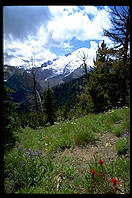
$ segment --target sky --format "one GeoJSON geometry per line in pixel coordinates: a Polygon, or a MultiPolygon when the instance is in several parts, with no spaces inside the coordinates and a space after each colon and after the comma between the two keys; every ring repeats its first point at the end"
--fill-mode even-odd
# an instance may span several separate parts
{"type": "Polygon", "coordinates": [[[41,64],[49,60],[52,60],[59,57],[72,52],[82,47],[86,47],[89,48],[91,59],[95,58],[98,47],[103,40],[105,41],[108,47],[112,47],[113,43],[108,37],[103,36],[103,28],[108,30],[111,28],[110,15],[107,11],[111,8],[107,6],[4,6],[3,9],[3,58],[4,64],[15,66],[25,65],[29,64],[32,56],[35,61],[36,66],[41,66],[41,64]]]}

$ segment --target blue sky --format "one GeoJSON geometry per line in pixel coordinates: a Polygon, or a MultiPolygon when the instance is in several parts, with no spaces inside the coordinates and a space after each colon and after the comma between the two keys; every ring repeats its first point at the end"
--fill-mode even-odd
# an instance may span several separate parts
{"type": "Polygon", "coordinates": [[[4,60],[4,64],[16,66],[27,64],[31,57],[33,57],[37,66],[39,66],[44,62],[59,57],[63,55],[74,51],[82,47],[90,48],[91,59],[94,58],[99,44],[104,40],[108,46],[114,46],[111,40],[103,35],[103,28],[110,29],[111,25],[109,17],[110,17],[109,13],[106,10],[110,9],[110,7],[104,6],[5,6],[3,9],[3,26],[4,60]]]}

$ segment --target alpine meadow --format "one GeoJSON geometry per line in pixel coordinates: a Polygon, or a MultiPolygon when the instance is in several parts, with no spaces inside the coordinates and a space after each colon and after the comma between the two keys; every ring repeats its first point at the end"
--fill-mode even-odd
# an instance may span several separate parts
{"type": "Polygon", "coordinates": [[[3,100],[3,126],[4,168],[3,172],[4,178],[4,194],[130,194],[130,6],[3,6],[3,43],[4,47],[3,56],[4,60],[3,69],[4,73],[3,100]]]}

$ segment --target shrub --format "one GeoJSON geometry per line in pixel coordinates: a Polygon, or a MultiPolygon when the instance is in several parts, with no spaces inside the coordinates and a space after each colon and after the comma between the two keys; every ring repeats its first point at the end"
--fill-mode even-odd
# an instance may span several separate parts
{"type": "MultiPolygon", "coordinates": [[[[18,148],[16,152],[12,156],[10,155],[5,158],[5,178],[6,183],[5,187],[10,185],[7,185],[7,182],[12,181],[12,192],[16,192],[19,189],[26,187],[30,187],[35,185],[39,185],[39,182],[40,184],[42,178],[47,171],[52,171],[52,163],[51,163],[49,158],[44,159],[44,162],[41,156],[41,152],[40,150],[36,151],[34,151],[30,148],[27,150],[22,147],[22,145],[18,145],[18,148]]],[[[8,188],[4,190],[7,192],[8,190],[8,188]]]]}
{"type": "Polygon", "coordinates": [[[124,138],[124,139],[117,141],[116,146],[115,144],[117,152],[119,154],[126,154],[128,150],[128,143],[127,139],[124,138]]]}
{"type": "Polygon", "coordinates": [[[95,140],[96,138],[95,134],[91,131],[84,131],[82,130],[78,132],[74,137],[75,144],[79,145],[83,145],[84,144],[95,140]]]}
{"type": "Polygon", "coordinates": [[[117,126],[119,127],[114,127],[112,131],[112,133],[116,134],[117,137],[119,137],[123,134],[123,130],[121,126],[117,126]]]}

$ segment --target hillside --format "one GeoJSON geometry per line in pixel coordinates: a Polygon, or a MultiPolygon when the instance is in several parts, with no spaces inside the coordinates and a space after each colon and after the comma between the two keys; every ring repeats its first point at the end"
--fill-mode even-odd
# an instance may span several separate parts
{"type": "Polygon", "coordinates": [[[100,114],[90,114],[80,118],[71,121],[56,123],[54,125],[41,128],[34,130],[28,127],[20,130],[16,133],[17,140],[14,147],[10,150],[6,147],[4,160],[5,170],[5,192],[10,193],[30,193],[53,194],[105,194],[109,193],[118,194],[125,194],[130,192],[130,137],[129,139],[130,131],[130,110],[127,106],[122,108],[116,109],[100,114]]]}
{"type": "Polygon", "coordinates": [[[85,76],[82,76],[82,77],[72,80],[63,84],[61,84],[57,86],[52,89],[53,91],[54,100],[56,105],[56,109],[59,109],[57,108],[64,106],[62,105],[66,105],[67,109],[70,110],[74,105],[75,107],[75,105],[77,101],[77,94],[79,94],[83,92],[84,92],[85,88],[86,88],[87,80],[85,76]]]}

